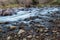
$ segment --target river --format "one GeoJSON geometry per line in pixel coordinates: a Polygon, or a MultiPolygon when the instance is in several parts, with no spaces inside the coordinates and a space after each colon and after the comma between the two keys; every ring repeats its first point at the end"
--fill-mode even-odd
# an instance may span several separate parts
{"type": "MultiPolygon", "coordinates": [[[[11,16],[0,16],[0,22],[10,22],[14,21],[23,20],[26,18],[28,18],[32,16],[33,17],[34,16],[38,16],[40,13],[40,15],[45,15],[53,13],[51,12],[59,11],[59,9],[54,7],[50,8],[27,8],[29,9],[25,8],[24,7],[25,10],[21,11],[23,10],[21,10],[15,13],[18,13],[11,16]],[[26,10],[26,9],[27,9],[28,10],[26,10]],[[49,13],[48,14],[48,12],[49,12],[49,13]]],[[[42,16],[42,17],[43,17],[44,16],[42,16]]]]}

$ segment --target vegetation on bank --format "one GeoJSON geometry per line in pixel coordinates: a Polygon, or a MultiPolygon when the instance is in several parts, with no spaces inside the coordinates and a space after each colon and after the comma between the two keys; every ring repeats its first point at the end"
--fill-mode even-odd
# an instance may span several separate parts
{"type": "MultiPolygon", "coordinates": [[[[35,6],[40,7],[53,5],[60,5],[60,0],[54,0],[50,2],[46,3],[41,3],[43,4],[38,3],[36,0],[32,0],[32,5],[35,6]]],[[[7,5],[2,3],[2,5],[0,5],[0,8],[5,8],[16,7],[21,7],[22,6],[25,7],[27,5],[24,6],[24,4],[20,5],[22,4],[18,4],[20,3],[16,0],[16,2],[15,3],[7,4],[7,5]]]]}
{"type": "Polygon", "coordinates": [[[10,5],[0,6],[0,8],[9,8],[18,7],[22,7],[18,4],[8,4],[10,5]]]}

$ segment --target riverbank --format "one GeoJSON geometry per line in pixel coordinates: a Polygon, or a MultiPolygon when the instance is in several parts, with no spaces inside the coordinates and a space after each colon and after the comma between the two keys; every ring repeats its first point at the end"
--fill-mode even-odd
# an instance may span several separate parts
{"type": "MultiPolygon", "coordinates": [[[[1,9],[13,8],[15,8],[26,7],[24,5],[14,4],[8,4],[10,5],[0,6],[1,9]]],[[[43,4],[31,5],[31,7],[46,7],[57,6],[58,8],[59,4],[53,4],[49,3],[47,4],[43,4]]]]}

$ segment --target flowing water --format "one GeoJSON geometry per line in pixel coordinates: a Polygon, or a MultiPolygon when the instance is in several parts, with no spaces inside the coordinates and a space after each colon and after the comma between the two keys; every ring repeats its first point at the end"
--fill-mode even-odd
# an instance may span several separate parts
{"type": "MultiPolygon", "coordinates": [[[[45,7],[43,8],[21,8],[18,10],[19,9],[15,10],[17,14],[16,14],[9,16],[0,16],[0,22],[2,23],[7,22],[11,22],[8,24],[0,24],[1,28],[6,31],[7,31],[7,27],[6,29],[7,25],[8,27],[14,25],[12,26],[17,26],[17,30],[14,31],[17,31],[20,24],[23,24],[20,22],[23,22],[29,26],[26,26],[25,29],[27,30],[31,29],[30,26],[30,21],[32,25],[32,23],[34,22],[32,21],[38,22],[45,27],[51,28],[53,25],[53,23],[48,22],[51,20],[53,20],[59,18],[60,18],[60,9],[57,7],[45,7]],[[33,21],[30,20],[29,18],[30,18],[31,16],[33,21]],[[55,14],[54,15],[54,13],[55,13],[55,14]],[[37,18],[37,16],[38,16],[38,17],[37,18]]],[[[34,26],[34,28],[35,28],[35,27],[34,26]]]]}
{"type": "MultiPolygon", "coordinates": [[[[26,18],[33,17],[34,16],[38,16],[40,14],[41,15],[45,15],[53,13],[51,12],[59,11],[59,9],[57,8],[52,8],[54,7],[50,8],[43,8],[45,9],[39,8],[28,8],[27,10],[27,8],[23,10],[18,11],[17,14],[15,14],[11,16],[0,16],[0,22],[9,22],[13,21],[24,20],[26,18]]],[[[44,17],[45,17],[45,16],[41,16],[44,17]]],[[[48,16],[46,16],[46,17],[47,17],[48,16]]]]}

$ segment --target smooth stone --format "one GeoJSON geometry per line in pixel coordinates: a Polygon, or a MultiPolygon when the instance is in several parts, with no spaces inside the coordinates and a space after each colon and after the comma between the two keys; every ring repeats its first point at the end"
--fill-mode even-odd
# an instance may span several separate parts
{"type": "Polygon", "coordinates": [[[24,31],[26,30],[20,29],[18,33],[19,34],[26,32],[24,31]]]}
{"type": "Polygon", "coordinates": [[[15,30],[16,28],[16,26],[11,26],[7,27],[9,30],[15,30]]]}
{"type": "Polygon", "coordinates": [[[23,38],[23,40],[28,40],[25,38],[23,38]]]}
{"type": "Polygon", "coordinates": [[[30,36],[27,36],[27,38],[32,38],[32,35],[28,35],[30,36]]]}
{"type": "Polygon", "coordinates": [[[4,30],[0,29],[0,33],[1,32],[4,30]]]}
{"type": "Polygon", "coordinates": [[[9,36],[8,35],[7,40],[11,40],[11,36],[9,36]]]}

